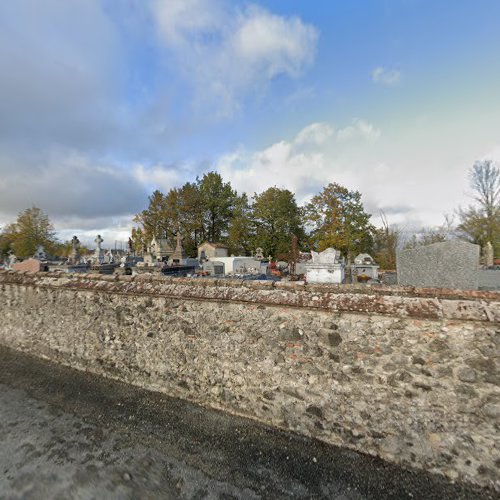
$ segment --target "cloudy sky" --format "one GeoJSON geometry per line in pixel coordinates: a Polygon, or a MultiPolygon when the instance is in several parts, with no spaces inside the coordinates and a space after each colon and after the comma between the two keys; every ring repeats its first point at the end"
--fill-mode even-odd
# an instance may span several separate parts
{"type": "Polygon", "coordinates": [[[444,214],[467,202],[467,170],[477,158],[500,158],[500,6],[499,0],[295,0],[263,0],[256,2],[229,0],[17,0],[0,2],[0,224],[14,220],[19,211],[34,204],[46,210],[63,240],[74,233],[87,242],[99,231],[107,244],[128,238],[132,216],[147,206],[147,197],[155,187],[165,191],[209,170],[218,170],[238,191],[259,192],[274,184],[294,191],[301,203],[333,181],[361,191],[366,206],[375,216],[383,209],[391,222],[412,227],[441,224],[444,214]]]}

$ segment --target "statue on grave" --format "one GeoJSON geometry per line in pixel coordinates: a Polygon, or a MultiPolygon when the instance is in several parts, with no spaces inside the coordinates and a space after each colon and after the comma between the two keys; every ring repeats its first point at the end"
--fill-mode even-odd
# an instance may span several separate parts
{"type": "Polygon", "coordinates": [[[112,264],[114,261],[114,256],[112,251],[110,248],[106,254],[106,261],[108,264],[112,264]]]}
{"type": "Polygon", "coordinates": [[[80,242],[77,236],[73,236],[72,240],[71,241],[71,249],[68,258],[68,263],[74,265],[79,263],[80,259],[79,246],[80,248],[80,242]]]}

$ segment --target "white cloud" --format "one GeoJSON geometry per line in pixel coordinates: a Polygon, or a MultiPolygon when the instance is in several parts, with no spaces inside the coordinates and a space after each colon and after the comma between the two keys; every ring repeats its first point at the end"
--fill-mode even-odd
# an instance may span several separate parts
{"type": "Polygon", "coordinates": [[[359,119],[355,119],[352,124],[342,129],[337,132],[337,140],[340,142],[347,142],[356,139],[361,138],[369,142],[375,142],[379,139],[381,135],[381,131],[373,125],[369,123],[364,120],[359,119]]]}
{"type": "Polygon", "coordinates": [[[401,72],[398,70],[393,70],[395,69],[390,70],[383,67],[378,67],[373,70],[372,75],[372,79],[374,83],[380,84],[388,86],[394,86],[399,84],[401,80],[401,72]]]}
{"type": "Polygon", "coordinates": [[[219,116],[230,115],[238,108],[241,96],[252,90],[257,91],[275,77],[283,75],[293,78],[300,76],[305,68],[313,62],[318,34],[314,27],[306,24],[298,17],[285,17],[274,14],[263,8],[253,5],[241,10],[226,0],[155,0],[154,13],[160,38],[167,49],[172,52],[185,79],[194,89],[199,102],[206,103],[215,100],[214,110],[219,116]]]}
{"type": "Polygon", "coordinates": [[[346,168],[345,160],[340,161],[339,156],[350,150],[356,150],[364,144],[369,147],[375,137],[380,137],[380,131],[364,120],[355,120],[353,125],[343,129],[343,135],[347,136],[346,128],[350,131],[349,141],[343,140],[344,144],[340,143],[332,125],[325,122],[313,123],[303,128],[292,141],[284,140],[277,142],[262,150],[250,152],[242,149],[223,155],[216,164],[222,176],[230,181],[237,190],[247,192],[250,196],[255,192],[261,192],[270,186],[275,185],[289,189],[297,194],[297,200],[301,203],[320,190],[322,186],[334,181],[339,182],[352,183],[355,178],[353,169],[346,168]]]}
{"type": "Polygon", "coordinates": [[[143,165],[135,165],[132,170],[135,178],[138,182],[145,186],[151,187],[156,189],[157,188],[164,192],[168,192],[172,188],[179,184],[181,179],[177,168],[170,168],[160,165],[155,165],[151,167],[147,167],[143,165]]]}
{"type": "Polygon", "coordinates": [[[320,145],[325,143],[334,133],[334,129],[330,124],[323,122],[316,122],[306,127],[299,132],[295,138],[295,142],[297,145],[310,144],[320,145]]]}

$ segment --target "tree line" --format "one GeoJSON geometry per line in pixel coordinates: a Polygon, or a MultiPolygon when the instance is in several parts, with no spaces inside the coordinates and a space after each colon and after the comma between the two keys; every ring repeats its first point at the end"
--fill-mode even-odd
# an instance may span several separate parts
{"type": "Polygon", "coordinates": [[[299,206],[293,193],[287,189],[271,187],[249,199],[245,193],[240,194],[216,172],[208,172],[194,182],[188,182],[179,188],[173,188],[165,194],[157,190],[150,196],[148,207],[134,218],[137,225],[132,234],[132,240],[136,250],[144,249],[152,237],[165,238],[172,241],[177,233],[182,234],[184,247],[189,254],[195,255],[197,246],[204,241],[225,243],[232,254],[249,254],[258,247],[262,248],[265,254],[276,258],[289,252],[293,235],[297,236],[299,248],[304,249],[314,248],[321,251],[330,246],[337,248],[346,256],[372,250],[374,227],[370,222],[370,215],[365,211],[359,192],[350,190],[336,183],[329,184],[305,206],[299,206]]]}
{"type": "MultiPolygon", "coordinates": [[[[496,257],[500,255],[500,168],[490,161],[475,162],[469,173],[474,200],[469,206],[457,208],[458,225],[448,218],[441,227],[425,229],[409,238],[405,236],[404,229],[389,223],[385,214],[381,214],[382,226],[377,228],[371,222],[371,215],[365,210],[361,194],[336,183],[328,184],[304,206],[299,206],[293,192],[274,186],[249,198],[246,193],[239,193],[216,172],[209,172],[180,187],[172,188],[166,193],[156,190],[148,197],[148,207],[134,217],[135,226],[132,231],[131,242],[136,252],[145,251],[153,237],[166,239],[175,245],[175,235],[180,234],[183,238],[183,245],[189,255],[196,255],[198,245],[205,241],[227,244],[230,254],[249,254],[260,246],[266,254],[278,259],[289,252],[293,235],[297,236],[299,249],[321,251],[329,247],[337,248],[347,260],[359,253],[371,253],[383,269],[395,269],[397,248],[428,244],[452,238],[459,238],[484,246],[488,241],[492,243],[496,257]]],[[[66,256],[71,248],[70,242],[60,243],[55,236],[55,230],[48,217],[40,208],[32,207],[21,212],[15,222],[4,227],[0,232],[0,259],[12,252],[21,259],[33,255],[39,245],[43,245],[49,254],[56,256],[66,256]]]]}
{"type": "Polygon", "coordinates": [[[321,251],[328,247],[337,248],[347,260],[359,253],[371,253],[384,269],[395,269],[397,248],[408,248],[458,238],[483,246],[490,240],[496,255],[500,254],[500,169],[491,161],[475,162],[469,173],[474,203],[455,212],[460,222],[454,226],[452,218],[447,217],[442,227],[424,229],[408,238],[403,228],[389,223],[385,214],[381,213],[382,227],[375,227],[371,222],[371,216],[363,206],[361,193],[336,183],[328,184],[304,206],[298,205],[293,192],[273,186],[249,199],[245,193],[239,194],[217,172],[210,172],[165,194],[157,190],[149,198],[149,206],[135,217],[137,227],[133,230],[132,239],[136,250],[144,249],[153,236],[173,240],[177,232],[182,235],[187,252],[195,256],[197,246],[204,241],[224,242],[232,254],[248,254],[260,246],[266,254],[278,258],[289,251],[293,234],[297,236],[300,249],[321,251]]]}

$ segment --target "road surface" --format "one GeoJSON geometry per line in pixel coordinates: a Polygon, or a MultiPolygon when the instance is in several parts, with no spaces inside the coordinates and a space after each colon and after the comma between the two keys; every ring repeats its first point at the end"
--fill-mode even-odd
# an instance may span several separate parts
{"type": "Polygon", "coordinates": [[[496,498],[492,491],[477,489],[461,484],[450,484],[442,477],[415,471],[408,471],[375,458],[267,427],[246,419],[231,416],[127,385],[69,369],[0,347],[0,499],[142,499],[171,498],[209,499],[296,498],[360,499],[390,498],[453,499],[496,498]]]}

